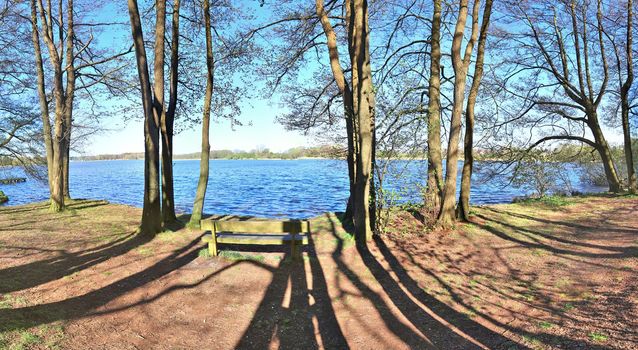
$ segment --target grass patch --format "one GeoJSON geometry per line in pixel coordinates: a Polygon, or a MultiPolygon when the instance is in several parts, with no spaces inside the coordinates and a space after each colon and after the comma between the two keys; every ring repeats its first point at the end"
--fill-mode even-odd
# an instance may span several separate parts
{"type": "Polygon", "coordinates": [[[562,310],[566,312],[574,309],[575,307],[575,305],[573,303],[569,302],[565,304],[562,308],[562,310]]]}
{"type": "Polygon", "coordinates": [[[27,329],[17,329],[12,331],[8,331],[0,333],[0,349],[15,350],[38,349],[48,349],[53,350],[62,349],[61,344],[64,338],[64,330],[62,326],[58,324],[51,325],[44,325],[27,329]]]}
{"type": "Polygon", "coordinates": [[[207,259],[211,257],[211,256],[210,252],[208,248],[203,248],[198,251],[198,257],[204,258],[207,259]]]}
{"type": "Polygon", "coordinates": [[[569,197],[552,195],[553,196],[545,196],[537,198],[526,198],[517,203],[528,205],[539,205],[552,208],[567,206],[575,203],[573,199],[569,197]]]}
{"type": "Polygon", "coordinates": [[[608,336],[604,334],[595,332],[592,332],[588,334],[588,335],[590,339],[596,342],[604,342],[608,340],[608,336]]]}
{"type": "Polygon", "coordinates": [[[538,323],[539,327],[543,329],[549,329],[555,326],[554,325],[554,324],[550,322],[542,321],[538,323]]]}
{"type": "Polygon", "coordinates": [[[532,250],[531,254],[534,256],[538,257],[542,257],[546,255],[547,255],[547,253],[544,249],[536,248],[532,250]]]}
{"type": "Polygon", "coordinates": [[[145,257],[152,256],[154,253],[153,249],[152,249],[148,247],[142,247],[137,249],[137,253],[145,257]]]}
{"type": "Polygon", "coordinates": [[[20,334],[19,342],[12,347],[10,348],[17,349],[26,349],[30,347],[32,345],[38,344],[42,342],[42,338],[38,335],[25,330],[26,331],[21,331],[20,334]]]}
{"type": "Polygon", "coordinates": [[[234,261],[251,261],[264,262],[266,258],[262,255],[248,254],[241,254],[240,252],[234,251],[220,251],[219,256],[227,260],[234,261]]]}
{"type": "Polygon", "coordinates": [[[7,294],[1,295],[0,293],[0,309],[9,309],[17,307],[26,305],[28,300],[23,297],[17,296],[12,296],[11,294],[7,294]]]}
{"type": "Polygon", "coordinates": [[[523,335],[522,337],[524,341],[528,344],[529,344],[535,348],[541,347],[543,343],[537,338],[533,337],[534,336],[523,335]]]}

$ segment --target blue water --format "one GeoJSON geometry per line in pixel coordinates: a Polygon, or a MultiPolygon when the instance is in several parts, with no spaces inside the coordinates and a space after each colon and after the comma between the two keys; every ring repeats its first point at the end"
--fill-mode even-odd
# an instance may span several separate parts
{"type": "MultiPolygon", "coordinates": [[[[204,209],[205,213],[248,215],[271,217],[309,218],[330,211],[344,211],[348,195],[347,165],[344,160],[211,160],[209,182],[204,209]]],[[[70,191],[73,198],[105,199],[111,202],[141,207],[143,199],[143,161],[138,160],[70,162],[70,191]]],[[[389,172],[384,181],[384,185],[394,193],[397,201],[421,201],[420,187],[425,185],[426,163],[395,161],[389,172]]],[[[494,177],[487,179],[481,177],[481,168],[489,165],[478,163],[471,196],[472,204],[504,203],[511,202],[513,198],[529,194],[525,191],[509,186],[505,186],[505,182],[494,177]]],[[[199,160],[174,161],[174,178],[176,210],[180,212],[190,212],[197,185],[199,173],[199,160]]],[[[24,183],[0,186],[10,200],[6,205],[17,205],[48,199],[48,187],[32,178],[24,183]]],[[[580,183],[574,174],[574,188],[584,192],[602,191],[606,189],[580,183]]],[[[2,169],[0,177],[21,176],[19,169],[2,169]]]]}

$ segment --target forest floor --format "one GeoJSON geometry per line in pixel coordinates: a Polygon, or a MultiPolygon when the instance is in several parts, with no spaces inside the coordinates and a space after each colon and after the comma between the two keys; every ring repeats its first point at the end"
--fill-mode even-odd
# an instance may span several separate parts
{"type": "Polygon", "coordinates": [[[358,248],[333,213],[312,220],[312,239],[301,263],[291,263],[285,248],[225,247],[221,257],[208,258],[199,232],[185,229],[158,234],[152,241],[134,235],[141,209],[98,201],[74,201],[64,214],[47,214],[45,203],[0,208],[0,349],[230,349],[234,348],[433,349],[638,349],[638,198],[604,196],[473,207],[473,224],[460,224],[452,230],[428,232],[407,210],[392,217],[389,232],[369,243],[369,249],[358,248]]]}

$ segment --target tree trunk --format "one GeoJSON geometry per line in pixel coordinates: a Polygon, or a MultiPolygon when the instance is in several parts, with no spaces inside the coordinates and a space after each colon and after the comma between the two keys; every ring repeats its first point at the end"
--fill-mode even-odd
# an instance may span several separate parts
{"type": "Polygon", "coordinates": [[[453,67],[455,76],[454,85],[453,107],[449,134],[449,140],[447,154],[445,184],[442,201],[441,209],[437,222],[443,226],[449,226],[455,219],[456,194],[458,167],[458,157],[461,123],[461,119],[465,94],[467,71],[474,41],[476,40],[478,24],[478,10],[479,0],[475,1],[473,12],[472,36],[467,45],[465,52],[465,56],[462,56],[461,49],[468,11],[468,0],[460,0],[459,9],[451,50],[453,67]]]}
{"type": "MultiPolygon", "coordinates": [[[[52,159],[49,174],[50,195],[51,195],[50,211],[55,212],[63,211],[65,209],[64,196],[64,160],[66,152],[65,147],[66,144],[65,139],[65,93],[63,84],[62,57],[56,46],[53,30],[53,23],[51,3],[47,1],[47,8],[45,9],[43,1],[38,0],[38,9],[32,9],[32,15],[39,11],[43,29],[43,40],[47,46],[48,50],[50,63],[53,68],[53,95],[55,110],[54,133],[51,138],[52,150],[52,159]]],[[[61,29],[63,20],[62,13],[62,2],[59,2],[60,10],[60,17],[58,20],[61,29]]],[[[39,88],[44,88],[43,82],[39,88]]],[[[68,4],[72,6],[72,1],[68,4]]],[[[62,41],[58,44],[62,45],[62,41]]]]}
{"type": "Polygon", "coordinates": [[[441,58],[440,37],[441,13],[441,0],[434,0],[434,6],[431,31],[431,50],[430,71],[428,95],[429,99],[428,104],[428,159],[427,184],[425,202],[426,207],[436,208],[438,210],[440,206],[443,187],[443,178],[441,144],[441,126],[440,97],[440,62],[441,58]]]}
{"type": "Polygon", "coordinates": [[[355,114],[358,127],[358,148],[355,191],[354,212],[355,237],[360,242],[364,242],[372,238],[374,224],[371,220],[370,211],[370,191],[374,142],[374,118],[375,98],[370,64],[369,43],[368,8],[367,0],[352,0],[351,21],[350,27],[352,31],[350,34],[352,50],[351,58],[352,66],[352,80],[355,114]]]}
{"type": "Polygon", "coordinates": [[[170,64],[170,83],[168,108],[161,121],[162,157],[162,214],[164,224],[175,222],[176,220],[174,201],[173,166],[173,138],[174,124],[177,102],[179,51],[179,22],[180,0],[175,0],[173,5],[170,64]]]}
{"type": "Polygon", "coordinates": [[[53,151],[54,155],[53,158],[52,173],[49,174],[52,186],[51,189],[51,196],[50,211],[55,212],[59,212],[65,210],[64,192],[63,194],[64,184],[64,154],[66,153],[64,145],[65,145],[64,138],[64,125],[63,118],[56,114],[55,127],[55,131],[53,143],[53,151]]]}
{"type": "Polygon", "coordinates": [[[468,99],[466,110],[466,116],[464,143],[464,163],[462,171],[461,189],[460,193],[459,204],[457,209],[458,219],[465,221],[469,221],[470,205],[471,178],[473,171],[473,161],[474,163],[473,150],[474,122],[475,118],[475,106],[483,73],[484,56],[492,5],[492,0],[486,0],[483,16],[478,44],[474,75],[468,99]]]}
{"type": "Polygon", "coordinates": [[[52,180],[51,182],[53,171],[53,157],[54,155],[51,131],[51,125],[49,115],[49,109],[47,101],[43,62],[39,36],[37,9],[36,0],[31,0],[31,13],[32,35],[32,42],[34,49],[37,78],[37,88],[40,107],[41,117],[43,128],[43,137],[45,145],[47,168],[49,191],[53,192],[52,180]]]}
{"type": "Polygon", "coordinates": [[[347,160],[350,192],[343,220],[347,222],[351,221],[353,217],[353,211],[355,191],[356,175],[356,126],[354,120],[354,111],[352,91],[346,80],[344,73],[339,60],[339,54],[336,34],[325,9],[323,0],[316,0],[315,2],[317,15],[322,25],[322,28],[326,37],[326,45],[328,49],[331,69],[336,82],[343,99],[344,114],[346,122],[347,142],[347,160]]]}
{"type": "Polygon", "coordinates": [[[204,109],[202,123],[202,137],[200,161],[200,174],[191,218],[189,224],[192,227],[200,227],[200,223],[202,215],[209,175],[210,148],[209,139],[209,131],[211,103],[214,85],[214,62],[211,27],[210,10],[210,0],[204,0],[204,12],[206,39],[207,84],[204,102],[204,109]]]}
{"type": "MultiPolygon", "coordinates": [[[[161,230],[161,217],[159,187],[159,134],[158,121],[154,117],[153,99],[151,91],[150,80],[145,49],[142,29],[138,7],[136,0],[128,0],[128,6],[130,18],[138,71],[138,76],[140,81],[145,122],[144,126],[145,148],[144,177],[144,200],[142,218],[140,228],[141,234],[153,235],[161,230]]],[[[159,0],[158,5],[164,1],[159,0]]]]}
{"type": "Polygon", "coordinates": [[[594,111],[590,111],[588,117],[588,125],[590,128],[597,146],[596,148],[601,158],[602,163],[608,183],[610,192],[617,193],[621,191],[620,183],[609,146],[604,136],[598,121],[597,113],[594,111]]]}
{"type": "Polygon", "coordinates": [[[65,133],[64,145],[65,151],[63,156],[64,158],[63,170],[64,184],[63,194],[65,198],[70,199],[69,184],[70,176],[69,171],[70,153],[72,130],[72,126],[76,78],[74,60],[75,62],[74,51],[74,23],[73,0],[68,0],[67,7],[67,27],[66,50],[66,70],[67,78],[65,92],[65,111],[64,115],[65,133]]]}
{"type": "Polygon", "coordinates": [[[628,181],[628,191],[633,194],[637,193],[638,189],[638,182],[637,177],[635,172],[632,149],[631,136],[631,129],[629,117],[629,104],[626,96],[623,101],[621,106],[624,146],[624,151],[627,169],[628,181]]]}
{"type": "Polygon", "coordinates": [[[628,191],[634,195],[638,190],[638,181],[635,172],[631,142],[631,129],[629,117],[629,91],[633,83],[634,78],[633,57],[633,0],[628,0],[627,5],[627,25],[626,48],[626,67],[627,75],[625,80],[621,87],[621,114],[623,131],[624,145],[624,150],[626,162],[628,178],[628,191]]]}

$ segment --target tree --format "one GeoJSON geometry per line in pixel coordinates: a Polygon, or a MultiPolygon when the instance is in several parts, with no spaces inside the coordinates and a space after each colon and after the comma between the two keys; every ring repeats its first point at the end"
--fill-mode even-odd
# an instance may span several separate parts
{"type": "MultiPolygon", "coordinates": [[[[161,176],[162,182],[162,219],[165,225],[176,221],[174,201],[173,176],[173,142],[174,124],[178,100],[178,81],[179,47],[180,25],[180,0],[174,0],[173,5],[171,36],[169,72],[169,98],[167,110],[160,113],[161,150],[162,168],[161,176]]],[[[155,82],[156,86],[159,84],[158,77],[159,72],[155,70],[155,82]]],[[[156,45],[156,60],[159,49],[156,45]]],[[[163,70],[161,81],[163,84],[163,70]]],[[[163,95],[163,88],[161,92],[163,95]]],[[[163,102],[163,96],[161,98],[163,102]]]]}
{"type": "Polygon", "coordinates": [[[204,0],[203,8],[206,44],[206,63],[207,79],[206,90],[204,100],[204,108],[202,122],[202,135],[200,161],[200,174],[189,227],[199,227],[202,215],[208,181],[209,173],[210,145],[209,140],[210,116],[213,90],[214,76],[214,63],[213,48],[211,28],[210,1],[204,0]]]}
{"type": "Polygon", "coordinates": [[[464,221],[468,221],[470,210],[469,202],[470,198],[471,182],[474,160],[473,154],[474,142],[475,107],[483,74],[483,69],[486,44],[492,8],[492,0],[486,0],[482,20],[478,42],[477,54],[474,69],[474,74],[467,102],[465,117],[464,156],[464,163],[462,171],[461,189],[460,194],[457,213],[458,218],[464,221]]]}
{"type": "Polygon", "coordinates": [[[60,52],[55,43],[53,17],[51,3],[47,3],[46,8],[41,0],[31,0],[31,18],[33,34],[33,42],[36,58],[36,68],[38,76],[38,87],[47,155],[47,163],[51,201],[50,210],[55,212],[64,210],[65,205],[64,198],[64,168],[65,158],[68,154],[67,149],[70,128],[69,121],[72,117],[75,79],[74,52],[73,0],[68,0],[67,7],[66,67],[63,67],[64,59],[63,52],[64,36],[62,27],[63,17],[62,2],[59,3],[59,11],[58,26],[60,52]],[[40,32],[48,50],[49,58],[53,69],[54,119],[54,133],[51,135],[51,126],[49,120],[49,109],[45,88],[44,68],[39,36],[40,32]],[[38,13],[42,24],[42,31],[38,26],[38,13]],[[66,73],[66,88],[64,84],[64,73],[66,73]]]}
{"type": "Polygon", "coordinates": [[[445,184],[442,201],[441,208],[438,219],[438,223],[445,226],[451,224],[455,219],[456,194],[458,165],[458,152],[460,136],[461,119],[465,95],[466,79],[474,44],[478,35],[479,12],[480,0],[475,0],[472,13],[472,23],[471,36],[465,47],[464,54],[461,53],[468,11],[468,0],[460,0],[457,19],[451,49],[452,61],[454,72],[454,87],[453,108],[450,126],[447,154],[445,184]]]}
{"type": "Polygon", "coordinates": [[[443,174],[441,144],[441,73],[440,75],[441,55],[440,41],[441,35],[440,31],[441,25],[441,0],[433,0],[433,10],[431,32],[430,39],[431,43],[430,74],[428,88],[428,137],[427,141],[428,157],[426,206],[430,206],[438,209],[441,204],[441,198],[443,191],[443,174]]]}
{"type": "MultiPolygon", "coordinates": [[[[140,229],[141,234],[152,235],[160,231],[162,226],[160,204],[159,165],[159,118],[161,114],[151,91],[150,77],[147,62],[146,50],[144,46],[144,40],[137,0],[128,0],[128,6],[131,24],[132,35],[134,43],[138,74],[141,89],[144,118],[145,154],[144,167],[144,197],[142,219],[140,229]]],[[[164,0],[156,0],[157,11],[156,28],[156,43],[160,43],[162,51],[159,51],[159,56],[163,57],[163,43],[164,39],[163,17],[166,4],[164,0]]],[[[161,71],[163,72],[163,60],[158,58],[154,67],[159,68],[161,60],[161,71]]],[[[157,85],[155,93],[161,88],[157,85]]],[[[163,73],[160,78],[163,82],[163,73]]]]}
{"type": "Polygon", "coordinates": [[[599,111],[608,91],[609,72],[608,55],[606,48],[606,31],[603,21],[603,0],[597,0],[595,8],[588,2],[569,1],[556,3],[547,1],[508,3],[507,9],[511,13],[512,21],[526,25],[513,27],[505,34],[512,44],[503,55],[504,74],[501,87],[510,93],[510,98],[522,100],[526,110],[516,120],[528,119],[530,125],[535,125],[537,140],[530,143],[534,147],[549,141],[564,140],[578,141],[591,146],[599,153],[611,193],[620,191],[620,183],[612,155],[601,126],[599,111]]]}
{"type": "MultiPolygon", "coordinates": [[[[108,90],[116,91],[120,88],[112,84],[122,66],[110,67],[110,64],[119,64],[118,59],[128,54],[131,49],[116,53],[110,50],[94,50],[96,43],[94,31],[107,24],[94,23],[90,21],[91,16],[86,14],[80,16],[76,13],[85,13],[85,8],[88,4],[76,4],[73,0],[59,1],[56,9],[49,0],[45,3],[41,0],[30,0],[30,22],[33,50],[35,58],[36,90],[38,94],[43,136],[45,147],[51,199],[51,210],[60,211],[64,209],[64,198],[69,198],[69,155],[72,143],[72,128],[77,125],[74,114],[78,92],[85,91],[89,96],[101,86],[106,86],[108,90]],[[41,47],[41,41],[45,44],[49,65],[44,65],[45,54],[41,47]],[[49,83],[53,88],[52,102],[47,94],[49,83]],[[53,106],[53,118],[51,122],[50,111],[53,106]]],[[[94,7],[101,5],[93,2],[89,6],[94,7]]]]}
{"type": "Polygon", "coordinates": [[[350,3],[346,2],[346,13],[349,28],[348,39],[349,45],[353,48],[351,54],[353,103],[355,119],[357,126],[357,145],[355,195],[353,203],[355,234],[358,241],[364,241],[372,238],[374,226],[374,219],[371,215],[370,204],[371,180],[375,146],[375,95],[370,59],[369,39],[370,35],[368,5],[367,0],[352,0],[350,3]]]}
{"type": "Polygon", "coordinates": [[[350,188],[350,194],[346,208],[344,219],[346,221],[352,220],[353,212],[353,200],[355,191],[356,175],[356,148],[355,150],[357,132],[354,117],[354,104],[352,91],[346,79],[343,68],[341,67],[340,58],[337,42],[337,37],[322,0],[316,0],[316,12],[322,25],[323,31],[326,37],[326,45],[328,49],[330,62],[330,67],[335,81],[343,100],[343,107],[346,126],[347,148],[347,159],[350,188]]]}

